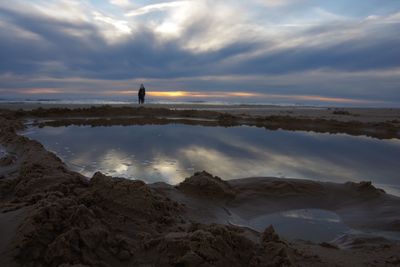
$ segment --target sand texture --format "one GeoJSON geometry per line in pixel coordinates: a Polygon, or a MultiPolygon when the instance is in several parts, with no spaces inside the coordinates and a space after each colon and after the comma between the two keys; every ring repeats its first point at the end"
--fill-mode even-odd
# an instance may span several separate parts
{"type": "MultiPolygon", "coordinates": [[[[39,143],[17,134],[26,119],[38,120],[59,117],[66,118],[88,116],[88,110],[70,112],[66,110],[54,110],[46,115],[46,111],[41,110],[34,113],[2,111],[0,119],[0,144],[3,151],[0,161],[0,266],[395,266],[400,264],[400,243],[380,238],[346,235],[334,242],[317,244],[307,241],[287,241],[280,237],[271,225],[266,224],[262,232],[234,223],[233,215],[240,217],[245,221],[267,213],[300,208],[319,208],[333,211],[340,215],[345,223],[356,229],[368,229],[400,231],[400,198],[389,195],[367,182],[338,184],[298,180],[257,177],[227,181],[206,172],[198,172],[177,186],[161,183],[149,184],[139,181],[106,176],[98,172],[89,178],[68,170],[62,161],[39,143]]],[[[143,112],[143,120],[151,120],[159,116],[163,110],[140,111],[124,114],[125,110],[109,110],[105,108],[91,111],[93,116],[136,116],[135,112],[143,112]]],[[[227,122],[239,120],[236,116],[206,111],[178,114],[171,112],[170,116],[187,116],[227,122]]]]}

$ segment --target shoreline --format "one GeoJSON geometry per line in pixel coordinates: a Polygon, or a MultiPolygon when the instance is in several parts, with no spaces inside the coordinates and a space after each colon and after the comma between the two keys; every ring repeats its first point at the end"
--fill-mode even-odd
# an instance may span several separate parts
{"type": "Polygon", "coordinates": [[[280,116],[284,115],[296,117],[333,119],[341,121],[346,121],[353,120],[363,122],[382,122],[394,120],[400,120],[400,108],[360,107],[325,107],[303,106],[258,105],[244,105],[194,104],[149,104],[139,105],[135,103],[131,105],[127,104],[68,104],[46,103],[42,104],[32,103],[0,103],[0,109],[11,110],[31,110],[40,108],[47,109],[61,108],[72,109],[84,109],[84,108],[108,106],[115,108],[137,108],[141,107],[157,109],[162,108],[172,110],[204,110],[221,112],[233,115],[238,115],[242,114],[252,116],[280,116]],[[341,115],[340,111],[345,111],[349,112],[341,115]],[[339,111],[336,115],[335,111],[339,111]]]}
{"type": "MultiPolygon", "coordinates": [[[[242,218],[247,219],[281,209],[296,208],[324,208],[337,212],[346,223],[360,229],[369,228],[400,232],[400,198],[388,195],[367,182],[339,184],[275,178],[252,178],[226,181],[205,172],[197,173],[176,186],[159,183],[147,185],[140,181],[109,177],[97,172],[91,179],[69,170],[61,160],[37,142],[16,134],[16,130],[21,129],[24,116],[20,117],[9,111],[0,118],[0,143],[9,152],[2,161],[0,185],[1,194],[0,205],[1,212],[0,225],[12,232],[4,244],[0,244],[1,261],[7,266],[17,266],[29,263],[33,266],[44,264],[55,266],[62,264],[83,264],[95,266],[127,266],[145,264],[194,266],[202,264],[208,266],[266,266],[299,265],[330,266],[337,265],[350,266],[398,264],[399,260],[396,256],[400,251],[400,244],[389,240],[347,235],[335,243],[316,243],[301,241],[286,241],[278,236],[274,229],[265,224],[265,231],[258,232],[228,223],[232,214],[238,214],[242,218]],[[15,224],[19,225],[17,229],[9,228],[15,224]]],[[[193,117],[206,113],[188,113],[193,117]]],[[[220,115],[211,112],[205,115],[220,115]]]]}
{"type": "Polygon", "coordinates": [[[312,131],[320,133],[330,133],[334,134],[341,133],[358,136],[363,135],[380,139],[400,139],[400,116],[395,115],[399,110],[390,110],[390,114],[383,112],[375,112],[375,118],[369,115],[373,110],[368,110],[361,114],[352,113],[348,110],[324,110],[324,114],[319,111],[289,110],[268,112],[256,109],[245,112],[239,111],[233,109],[225,110],[182,109],[159,107],[126,107],[101,106],[97,107],[69,108],[62,107],[58,108],[39,108],[32,110],[3,110],[3,113],[18,117],[36,121],[35,125],[40,127],[49,126],[88,125],[92,126],[133,125],[179,123],[192,125],[219,126],[227,127],[244,125],[260,127],[270,130],[275,130],[279,129],[297,131],[312,131]],[[264,114],[254,116],[254,112],[264,114]],[[45,119],[46,121],[39,121],[45,119]]]}

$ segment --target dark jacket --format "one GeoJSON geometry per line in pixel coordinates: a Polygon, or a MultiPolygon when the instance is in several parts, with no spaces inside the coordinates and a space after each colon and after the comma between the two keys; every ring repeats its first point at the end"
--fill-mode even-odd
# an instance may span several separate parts
{"type": "Polygon", "coordinates": [[[143,87],[141,87],[138,92],[138,96],[145,96],[145,88],[143,87]]]}

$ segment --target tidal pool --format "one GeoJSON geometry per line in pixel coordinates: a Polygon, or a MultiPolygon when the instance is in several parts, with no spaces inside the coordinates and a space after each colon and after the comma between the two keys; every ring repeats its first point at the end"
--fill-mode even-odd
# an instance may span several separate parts
{"type": "Polygon", "coordinates": [[[293,178],[302,178],[323,181],[341,182],[352,181],[372,181],[375,186],[385,189],[388,193],[400,195],[400,139],[382,140],[365,137],[358,137],[341,134],[323,134],[311,132],[274,130],[246,126],[230,127],[210,127],[175,124],[163,125],[95,127],[79,126],[32,128],[23,134],[42,143],[47,149],[56,153],[71,169],[90,177],[97,170],[109,175],[134,179],[140,179],[150,183],[162,181],[172,184],[177,184],[197,171],[205,170],[226,180],[245,177],[266,176],[293,178]]]}
{"type": "Polygon", "coordinates": [[[298,210],[291,210],[263,215],[255,218],[249,221],[244,221],[239,217],[233,216],[233,219],[229,222],[235,225],[249,227],[260,232],[264,231],[265,227],[269,225],[273,225],[275,229],[279,234],[291,239],[300,239],[318,242],[328,241],[333,240],[342,234],[351,232],[353,230],[345,225],[337,214],[331,211],[316,209],[300,209],[298,210]]]}

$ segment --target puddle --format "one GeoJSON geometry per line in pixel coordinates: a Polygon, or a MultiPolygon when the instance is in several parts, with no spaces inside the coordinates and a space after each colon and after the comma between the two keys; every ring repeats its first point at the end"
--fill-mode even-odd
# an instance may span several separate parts
{"type": "Polygon", "coordinates": [[[349,227],[344,224],[336,213],[330,211],[318,209],[300,209],[296,210],[292,210],[269,214],[257,217],[247,221],[242,220],[233,214],[230,223],[241,226],[245,226],[262,233],[266,227],[272,224],[277,232],[284,237],[293,240],[298,239],[309,240],[315,242],[321,242],[333,240],[339,236],[342,235],[351,230],[349,227]]]}
{"type": "Polygon", "coordinates": [[[197,171],[205,170],[224,179],[265,176],[308,179],[341,183],[349,181],[370,181],[391,193],[399,195],[400,182],[399,178],[400,168],[398,161],[400,157],[400,140],[381,140],[365,137],[358,137],[341,134],[334,135],[309,132],[273,131],[255,127],[243,126],[226,128],[222,127],[210,127],[174,124],[164,125],[95,127],[83,126],[29,128],[25,135],[42,143],[47,149],[55,152],[72,169],[90,177],[96,171],[101,171],[106,174],[133,179],[140,179],[150,183],[162,181],[172,184],[177,184],[197,171]]]}
{"type": "MultiPolygon", "coordinates": [[[[54,152],[72,169],[90,177],[94,172],[99,171],[112,176],[143,180],[149,183],[161,181],[171,184],[177,184],[197,171],[205,170],[224,179],[264,176],[275,177],[300,178],[341,183],[349,181],[370,181],[393,194],[400,195],[399,165],[400,151],[400,140],[381,140],[365,137],[358,137],[341,134],[334,135],[309,132],[273,131],[254,127],[244,126],[226,128],[222,127],[210,127],[175,124],[161,125],[95,127],[81,126],[30,128],[23,134],[40,142],[49,150],[54,152]]],[[[289,239],[302,239],[317,242],[330,241],[341,236],[355,233],[333,212],[316,209],[300,209],[263,215],[249,220],[244,220],[232,212],[228,223],[250,227],[261,232],[271,223],[280,235],[289,239]]],[[[381,237],[388,233],[379,233],[381,237]]]]}
{"type": "Polygon", "coordinates": [[[6,156],[8,154],[6,150],[3,146],[0,145],[0,158],[2,158],[6,156]]]}

